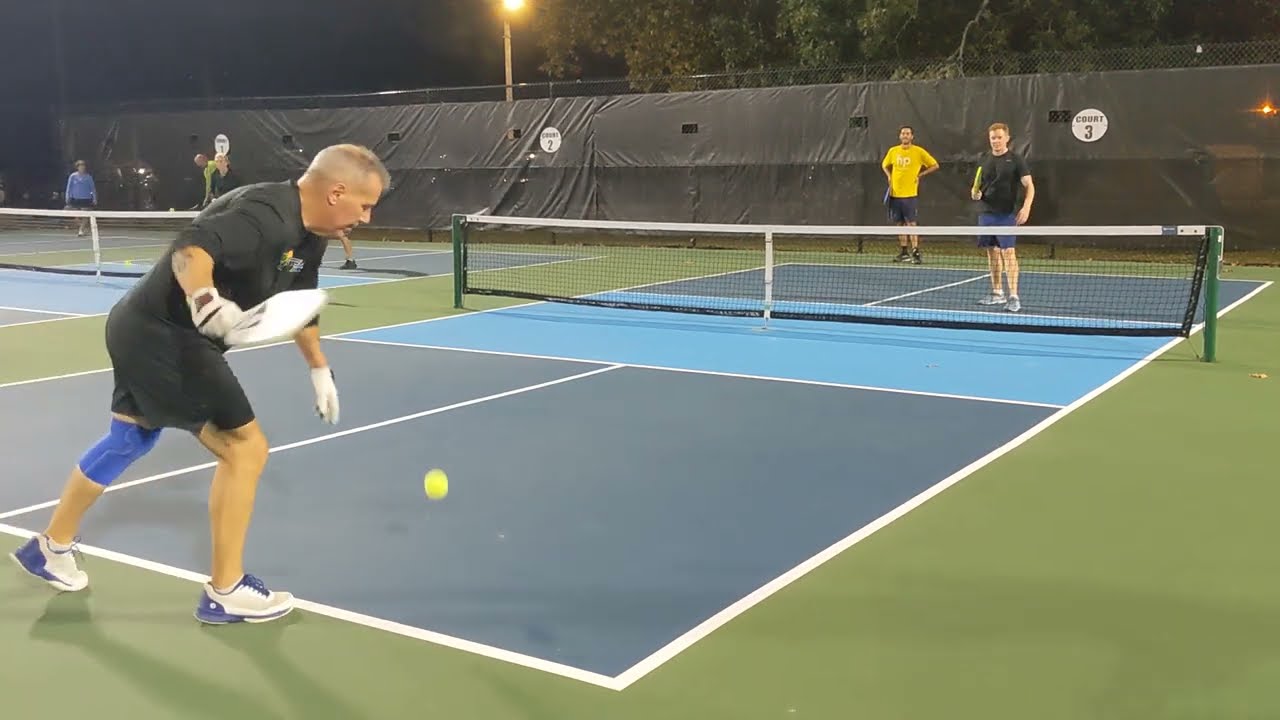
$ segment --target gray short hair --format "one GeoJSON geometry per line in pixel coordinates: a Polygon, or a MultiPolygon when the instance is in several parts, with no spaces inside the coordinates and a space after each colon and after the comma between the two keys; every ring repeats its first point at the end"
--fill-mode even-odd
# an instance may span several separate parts
{"type": "Polygon", "coordinates": [[[366,147],[353,144],[337,144],[325,148],[318,152],[309,165],[307,173],[324,176],[334,181],[349,182],[356,178],[362,180],[370,174],[376,175],[379,179],[384,191],[390,187],[391,182],[390,175],[384,164],[378,156],[366,147]]]}

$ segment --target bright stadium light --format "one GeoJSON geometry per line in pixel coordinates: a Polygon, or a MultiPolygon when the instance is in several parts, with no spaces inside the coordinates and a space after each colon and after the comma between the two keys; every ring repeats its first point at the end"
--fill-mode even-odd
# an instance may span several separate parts
{"type": "Polygon", "coordinates": [[[524,0],[503,0],[503,7],[509,12],[519,11],[524,5],[524,0]]]}

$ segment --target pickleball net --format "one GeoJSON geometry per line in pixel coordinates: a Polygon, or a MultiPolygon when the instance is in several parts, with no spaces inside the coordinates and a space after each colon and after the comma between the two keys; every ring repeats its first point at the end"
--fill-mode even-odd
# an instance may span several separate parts
{"type": "Polygon", "coordinates": [[[997,228],[999,233],[1016,236],[1019,308],[1010,304],[1007,276],[1002,265],[1004,301],[994,303],[990,260],[978,237],[994,230],[975,226],[916,227],[922,262],[900,258],[899,228],[891,226],[722,225],[457,215],[453,220],[455,305],[463,308],[465,295],[486,295],[616,308],[736,316],[1026,332],[1186,337],[1204,316],[1205,300],[1216,307],[1217,265],[1221,251],[1221,228],[1209,226],[1029,226],[997,228]]]}
{"type": "Polygon", "coordinates": [[[127,278],[141,277],[164,252],[182,228],[190,224],[196,212],[151,212],[52,210],[1,208],[0,213],[0,269],[12,272],[50,273],[64,275],[127,278]]]}
{"type": "MultiPolygon", "coordinates": [[[[55,210],[0,208],[0,270],[4,277],[14,277],[16,272],[60,275],[63,282],[77,282],[76,276],[117,286],[127,285],[144,274],[161,258],[177,236],[199,215],[195,212],[55,210]]],[[[323,269],[336,284],[353,284],[387,279],[418,278],[450,274],[448,234],[407,228],[395,232],[377,228],[358,228],[352,238],[358,268],[344,269],[344,251],[337,239],[329,241],[323,269]]]]}

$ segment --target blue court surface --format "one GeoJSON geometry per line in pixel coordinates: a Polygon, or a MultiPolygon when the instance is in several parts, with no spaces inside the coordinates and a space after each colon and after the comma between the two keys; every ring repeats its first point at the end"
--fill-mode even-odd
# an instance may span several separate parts
{"type": "MultiPolygon", "coordinates": [[[[131,277],[38,273],[0,267],[0,326],[45,319],[61,314],[69,316],[100,314],[110,308],[137,279],[131,277]],[[32,298],[39,298],[39,308],[32,307],[32,298]]],[[[335,242],[327,248],[319,284],[326,288],[394,281],[408,277],[421,277],[452,274],[452,253],[443,247],[424,250],[390,244],[369,247],[356,246],[353,250],[358,270],[340,270],[345,258],[341,245],[335,242]]],[[[113,256],[102,263],[102,272],[136,274],[149,270],[153,258],[165,248],[162,244],[119,245],[143,240],[135,238],[103,243],[105,252],[112,251],[113,256]]],[[[53,240],[6,241],[0,245],[0,260],[44,266],[42,253],[82,252],[85,239],[72,237],[53,240]],[[52,246],[57,250],[32,250],[52,246]]],[[[57,264],[58,268],[93,272],[96,266],[87,263],[57,264]]]]}
{"type": "MultiPolygon", "coordinates": [[[[957,479],[1145,361],[1169,342],[1168,338],[1068,336],[827,323],[730,318],[535,303],[498,310],[344,334],[324,341],[341,393],[341,424],[333,428],[317,420],[306,369],[290,343],[228,354],[253,399],[274,449],[262,482],[248,550],[251,572],[343,617],[404,634],[436,633],[436,641],[606,685],[647,659],[666,657],[729,618],[723,611],[835,545],[843,543],[957,479]],[[440,503],[426,500],[421,478],[433,466],[449,472],[452,492],[440,503]]],[[[191,438],[172,431],[120,481],[145,481],[105,494],[83,529],[85,544],[195,573],[207,571],[209,456],[191,438]]],[[[42,530],[71,462],[104,431],[111,384],[109,371],[0,387],[0,431],[16,449],[0,491],[0,522],[33,531],[42,530]]],[[[0,305],[88,313],[105,313],[112,296],[42,279],[0,279],[0,305]]],[[[1260,283],[1224,281],[1223,306],[1243,301],[1260,283]]]]}

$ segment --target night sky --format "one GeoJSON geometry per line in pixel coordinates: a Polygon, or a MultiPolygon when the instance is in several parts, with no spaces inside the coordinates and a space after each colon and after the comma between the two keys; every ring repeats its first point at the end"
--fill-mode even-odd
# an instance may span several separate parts
{"type": "MultiPolygon", "coordinates": [[[[37,0],[1,0],[3,20],[0,24],[0,150],[0,170],[13,186],[16,177],[43,176],[62,178],[69,170],[59,167],[47,109],[62,101],[74,105],[171,98],[324,94],[475,85],[501,85],[504,81],[502,25],[498,0],[37,0]]],[[[513,20],[513,65],[516,82],[545,81],[547,77],[538,67],[543,57],[529,33],[527,16],[513,20]]]]}

